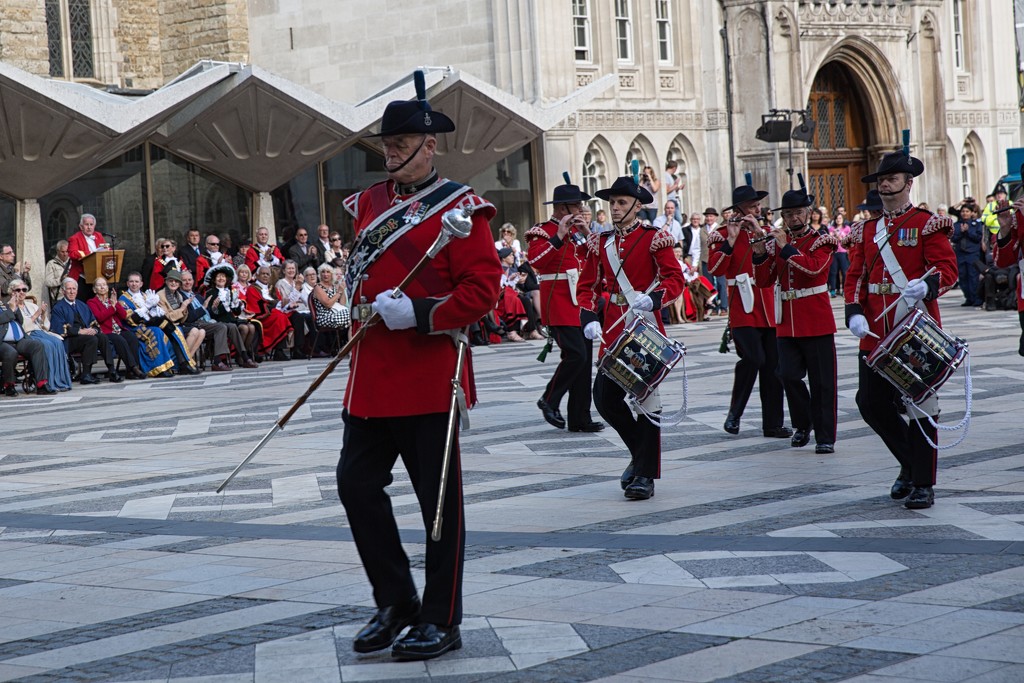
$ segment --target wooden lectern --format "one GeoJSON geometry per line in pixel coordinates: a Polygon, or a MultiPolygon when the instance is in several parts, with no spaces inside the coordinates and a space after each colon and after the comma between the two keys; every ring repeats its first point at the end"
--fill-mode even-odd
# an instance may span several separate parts
{"type": "Polygon", "coordinates": [[[97,277],[102,277],[111,283],[119,282],[125,250],[114,250],[98,251],[86,256],[82,260],[85,279],[87,284],[92,284],[97,277]]]}

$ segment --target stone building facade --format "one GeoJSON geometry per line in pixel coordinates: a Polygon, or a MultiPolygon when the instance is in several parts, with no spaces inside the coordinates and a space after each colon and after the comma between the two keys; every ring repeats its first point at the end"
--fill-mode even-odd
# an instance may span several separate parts
{"type": "Polygon", "coordinates": [[[986,193],[1005,172],[1005,148],[1020,146],[1021,128],[1013,5],[1002,0],[444,0],[431,3],[343,0],[6,0],[0,4],[0,97],[29,107],[35,120],[0,109],[0,209],[0,237],[39,262],[84,210],[102,213],[102,224],[123,236],[133,259],[142,258],[156,236],[178,236],[189,224],[239,237],[261,224],[284,230],[325,220],[344,232],[351,228],[339,202],[344,195],[384,176],[376,150],[363,137],[390,98],[412,96],[408,78],[417,67],[427,67],[432,100],[457,117],[460,131],[440,141],[442,171],[472,184],[499,206],[499,219],[524,227],[545,212],[542,203],[565,170],[590,190],[607,185],[636,159],[659,170],[674,159],[685,182],[680,201],[686,212],[723,204],[745,171],[776,200],[800,172],[826,206],[851,208],[867,193],[859,178],[910,129],[912,150],[929,169],[915,188],[915,198],[935,204],[986,193]],[[815,128],[796,142],[763,142],[754,135],[771,110],[805,110],[787,120],[815,128]],[[79,90],[43,85],[74,80],[79,90]],[[36,191],[22,180],[26,173],[39,180],[36,191]],[[47,117],[52,130],[30,125],[47,117]]]}

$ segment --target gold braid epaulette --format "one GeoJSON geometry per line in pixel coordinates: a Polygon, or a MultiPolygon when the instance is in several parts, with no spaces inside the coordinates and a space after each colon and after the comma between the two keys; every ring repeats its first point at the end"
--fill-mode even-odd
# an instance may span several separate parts
{"type": "Polygon", "coordinates": [[[590,233],[587,238],[587,246],[590,253],[597,256],[600,252],[601,244],[601,235],[596,233],[590,233]]]}
{"type": "Polygon", "coordinates": [[[674,247],[675,241],[670,232],[664,229],[659,229],[653,238],[650,247],[650,252],[653,253],[660,249],[674,247]]]}

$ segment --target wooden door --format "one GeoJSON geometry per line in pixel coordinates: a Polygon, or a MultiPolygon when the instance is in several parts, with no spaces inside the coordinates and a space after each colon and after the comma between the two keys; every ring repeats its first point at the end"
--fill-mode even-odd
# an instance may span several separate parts
{"type": "Polygon", "coordinates": [[[856,213],[855,206],[864,200],[869,187],[860,180],[867,172],[867,157],[865,127],[865,118],[860,106],[863,99],[846,68],[838,63],[830,63],[822,67],[814,81],[807,106],[818,125],[808,155],[808,185],[817,205],[826,207],[831,215],[840,206],[844,206],[849,217],[856,213]]]}

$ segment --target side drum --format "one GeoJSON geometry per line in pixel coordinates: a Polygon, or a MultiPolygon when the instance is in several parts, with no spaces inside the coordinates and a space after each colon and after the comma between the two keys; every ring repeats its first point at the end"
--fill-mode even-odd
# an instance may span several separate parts
{"type": "Polygon", "coordinates": [[[930,315],[918,309],[912,309],[894,328],[867,357],[867,365],[891,383],[905,396],[915,403],[920,403],[936,393],[939,389],[955,372],[967,356],[967,346],[964,340],[947,334],[930,315]]]}
{"type": "Polygon", "coordinates": [[[639,403],[646,400],[684,355],[686,350],[684,345],[663,335],[656,326],[641,316],[629,323],[617,339],[606,350],[598,365],[598,369],[622,388],[639,403]]]}

